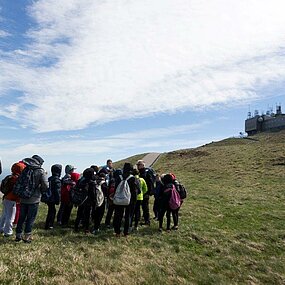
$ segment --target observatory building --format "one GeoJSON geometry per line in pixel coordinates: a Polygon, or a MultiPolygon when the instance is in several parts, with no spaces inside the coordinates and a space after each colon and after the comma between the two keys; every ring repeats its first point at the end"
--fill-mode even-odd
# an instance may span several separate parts
{"type": "Polygon", "coordinates": [[[248,112],[248,117],[245,121],[245,131],[249,136],[252,135],[262,132],[269,132],[278,131],[284,129],[285,129],[285,114],[282,114],[281,107],[281,105],[277,105],[276,108],[276,113],[272,112],[274,110],[268,111],[264,114],[259,115],[259,111],[255,110],[253,117],[251,113],[252,112],[248,112]]]}

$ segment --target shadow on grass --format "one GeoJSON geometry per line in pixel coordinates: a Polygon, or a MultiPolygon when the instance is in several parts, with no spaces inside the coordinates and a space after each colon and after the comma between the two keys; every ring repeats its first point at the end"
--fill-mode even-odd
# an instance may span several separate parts
{"type": "MultiPolygon", "coordinates": [[[[100,227],[100,231],[95,235],[90,232],[86,234],[82,228],[77,232],[74,231],[74,227],[73,223],[66,227],[62,227],[57,225],[52,229],[46,230],[44,229],[45,223],[42,221],[38,221],[40,222],[35,223],[34,228],[40,238],[53,238],[51,237],[63,238],[65,242],[71,242],[77,244],[84,242],[88,242],[90,243],[95,241],[93,240],[100,241],[107,241],[111,238],[115,238],[114,228],[107,228],[103,223],[100,227]]],[[[159,235],[158,227],[148,226],[140,226],[138,231],[130,232],[129,237],[144,237],[148,236],[151,237],[159,235]]],[[[123,234],[123,228],[121,228],[122,232],[123,234]]],[[[122,225],[123,227],[123,222],[122,225]]]]}

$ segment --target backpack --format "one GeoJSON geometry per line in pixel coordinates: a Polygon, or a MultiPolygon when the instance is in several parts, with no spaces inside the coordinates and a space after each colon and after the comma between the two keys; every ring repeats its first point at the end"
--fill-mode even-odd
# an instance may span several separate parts
{"type": "Polygon", "coordinates": [[[146,168],[145,177],[149,177],[152,183],[152,189],[148,189],[148,191],[150,194],[151,195],[155,194],[153,193],[154,191],[156,179],[156,175],[155,171],[151,168],[147,167],[149,168],[146,168]]]}
{"type": "Polygon", "coordinates": [[[177,210],[181,205],[181,201],[180,196],[174,185],[173,184],[172,188],[166,189],[165,192],[171,191],[171,196],[169,202],[169,206],[171,210],[177,210]]]}
{"type": "Polygon", "coordinates": [[[51,187],[51,183],[49,180],[49,185],[48,189],[44,192],[42,193],[41,198],[41,202],[46,203],[46,204],[50,202],[51,202],[52,194],[51,187]]]}
{"type": "Polygon", "coordinates": [[[3,180],[2,179],[0,190],[4,195],[6,195],[13,190],[13,188],[11,184],[11,179],[14,177],[11,175],[6,176],[3,180]]]}
{"type": "Polygon", "coordinates": [[[156,174],[153,168],[146,168],[146,176],[150,177],[151,180],[153,184],[155,183],[156,179],[156,174]]]}
{"type": "Polygon", "coordinates": [[[116,205],[124,206],[128,206],[130,204],[131,196],[130,188],[128,182],[128,180],[134,175],[130,175],[127,179],[121,181],[117,187],[114,195],[113,202],[116,205]]]}
{"type": "Polygon", "coordinates": [[[104,200],[105,199],[104,194],[101,187],[102,184],[106,182],[99,182],[101,183],[96,183],[95,190],[96,194],[95,192],[95,207],[99,207],[103,204],[104,200]]]}
{"type": "Polygon", "coordinates": [[[177,190],[180,196],[180,197],[182,200],[186,198],[187,196],[187,191],[183,184],[179,183],[176,179],[175,184],[176,190],[177,190]]]}
{"type": "Polygon", "coordinates": [[[27,199],[31,198],[35,191],[38,185],[35,185],[34,172],[35,169],[41,169],[39,168],[34,168],[27,166],[22,172],[17,180],[17,181],[13,189],[13,193],[19,197],[23,199],[27,199]]]}
{"type": "Polygon", "coordinates": [[[87,200],[88,196],[88,183],[82,183],[82,179],[79,184],[78,182],[74,187],[73,186],[70,190],[70,199],[73,205],[74,204],[75,206],[79,206],[81,205],[87,200]]]}

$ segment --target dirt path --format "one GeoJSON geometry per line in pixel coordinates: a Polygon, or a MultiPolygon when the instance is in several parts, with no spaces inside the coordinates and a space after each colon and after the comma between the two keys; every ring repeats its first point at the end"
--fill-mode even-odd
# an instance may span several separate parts
{"type": "Polygon", "coordinates": [[[160,154],[161,153],[151,153],[147,154],[146,156],[144,156],[143,160],[145,161],[146,167],[151,167],[156,161],[159,158],[160,154]]]}

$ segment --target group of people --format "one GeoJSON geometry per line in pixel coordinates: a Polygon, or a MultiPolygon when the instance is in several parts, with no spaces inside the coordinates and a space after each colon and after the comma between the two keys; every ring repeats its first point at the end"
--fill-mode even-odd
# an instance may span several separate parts
{"type": "Polygon", "coordinates": [[[75,171],[75,167],[71,165],[65,165],[65,175],[61,178],[62,170],[62,165],[56,164],[51,166],[51,175],[48,179],[46,171],[42,167],[44,160],[38,155],[34,155],[30,158],[26,158],[12,165],[11,174],[3,179],[0,190],[4,194],[2,214],[0,221],[0,232],[6,237],[13,235],[13,224],[16,225],[16,241],[23,241],[28,243],[32,242],[32,228],[37,215],[40,202],[47,204],[48,210],[45,225],[45,230],[53,230],[55,222],[62,227],[70,226],[70,219],[73,208],[77,209],[76,218],[74,222],[74,230],[77,232],[81,230],[95,235],[99,232],[105,212],[105,226],[109,228],[113,227],[116,237],[121,236],[121,226],[123,221],[123,236],[128,236],[130,232],[138,230],[139,224],[148,226],[151,222],[149,204],[150,196],[154,196],[153,210],[154,214],[154,219],[158,221],[160,231],[162,231],[163,221],[165,214],[167,218],[167,231],[178,229],[178,213],[183,201],[186,197],[186,191],[184,187],[172,173],[161,175],[155,174],[154,170],[145,166],[145,161],[139,160],[134,167],[131,163],[125,163],[122,169],[114,169],[112,160],[108,159],[106,165],[100,168],[94,165],[85,169],[81,175],[75,171]],[[170,229],[171,221],[172,215],[174,225],[170,229]],[[60,205],[56,214],[57,205],[60,205]]]}

